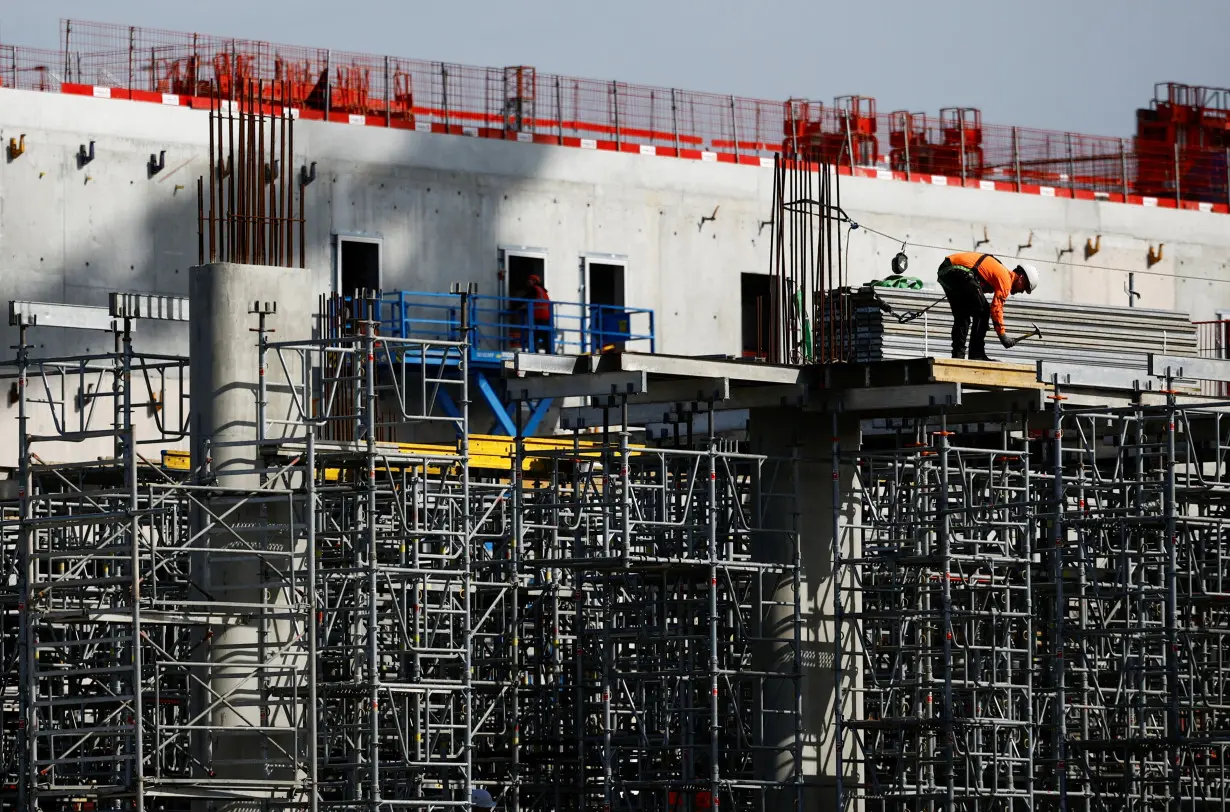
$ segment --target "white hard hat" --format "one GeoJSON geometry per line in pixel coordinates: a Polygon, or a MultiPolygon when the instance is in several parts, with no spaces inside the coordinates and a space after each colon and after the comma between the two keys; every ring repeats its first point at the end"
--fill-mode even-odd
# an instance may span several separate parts
{"type": "Polygon", "coordinates": [[[1039,283],[1039,276],[1037,268],[1032,265],[1019,265],[1016,269],[1017,272],[1022,274],[1025,278],[1026,292],[1031,294],[1036,291],[1039,283]]]}

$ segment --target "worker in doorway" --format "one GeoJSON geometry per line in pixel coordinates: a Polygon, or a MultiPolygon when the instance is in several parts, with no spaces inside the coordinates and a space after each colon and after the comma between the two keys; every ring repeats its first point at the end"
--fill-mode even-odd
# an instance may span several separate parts
{"type": "Polygon", "coordinates": [[[472,789],[471,804],[472,810],[487,809],[496,809],[496,804],[490,792],[484,789],[476,788],[472,789]]]}
{"type": "Polygon", "coordinates": [[[1018,265],[1011,271],[992,255],[975,252],[958,252],[945,258],[938,271],[938,279],[950,306],[954,322],[952,333],[952,358],[966,358],[966,340],[969,336],[969,359],[989,361],[985,349],[985,338],[989,323],[993,324],[1001,345],[1008,349],[1020,341],[1007,335],[1003,317],[1004,305],[1010,295],[1023,292],[1032,294],[1038,286],[1038,271],[1031,265],[1018,265]],[[986,302],[985,293],[993,294],[991,303],[986,302]]]}
{"type": "Polygon", "coordinates": [[[548,354],[553,352],[552,306],[548,292],[543,285],[541,278],[537,275],[531,274],[527,280],[527,289],[524,298],[532,300],[531,309],[531,332],[533,337],[532,346],[534,352],[542,351],[548,354]]]}

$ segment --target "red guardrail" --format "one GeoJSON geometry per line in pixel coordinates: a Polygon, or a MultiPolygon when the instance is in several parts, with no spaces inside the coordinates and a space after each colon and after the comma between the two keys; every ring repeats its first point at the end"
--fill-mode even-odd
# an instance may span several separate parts
{"type": "Polygon", "coordinates": [[[301,117],[634,152],[650,146],[652,154],[755,164],[786,148],[808,159],[836,163],[849,173],[941,182],[1088,199],[1099,198],[1174,207],[1227,210],[1230,196],[1230,150],[1177,149],[1164,155],[1145,145],[1139,151],[1131,140],[981,123],[977,110],[944,110],[939,117],[899,112],[876,114],[872,99],[848,96],[831,105],[793,100],[784,102],[546,74],[529,67],[485,68],[127,26],[69,20],[63,23],[60,52],[0,46],[0,85],[34,90],[75,92],[206,107],[210,98],[232,99],[236,86],[251,80],[265,85],[265,102],[299,109],[301,117]]]}

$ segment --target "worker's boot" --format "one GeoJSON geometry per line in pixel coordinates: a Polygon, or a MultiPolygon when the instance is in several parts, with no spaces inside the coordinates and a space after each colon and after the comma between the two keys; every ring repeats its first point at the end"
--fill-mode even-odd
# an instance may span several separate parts
{"type": "Polygon", "coordinates": [[[952,332],[952,353],[951,357],[954,359],[966,359],[966,351],[967,331],[959,321],[954,324],[952,332]]]}
{"type": "Polygon", "coordinates": [[[971,337],[970,346],[969,359],[972,360],[987,362],[994,362],[994,360],[986,355],[984,342],[978,334],[971,337]]]}

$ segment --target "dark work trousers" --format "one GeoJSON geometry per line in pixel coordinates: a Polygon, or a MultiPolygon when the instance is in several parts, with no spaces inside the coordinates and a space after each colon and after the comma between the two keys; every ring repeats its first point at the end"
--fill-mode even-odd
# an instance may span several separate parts
{"type": "Polygon", "coordinates": [[[549,317],[541,320],[535,317],[533,324],[533,347],[535,352],[542,351],[548,354],[553,354],[553,334],[552,321],[549,317]]]}
{"type": "Polygon", "coordinates": [[[952,358],[965,358],[967,335],[969,339],[969,358],[974,359],[986,359],[985,340],[990,318],[990,305],[986,299],[980,283],[973,273],[963,267],[950,265],[946,261],[940,268],[938,278],[950,306],[954,322],[952,333],[952,358]]]}

